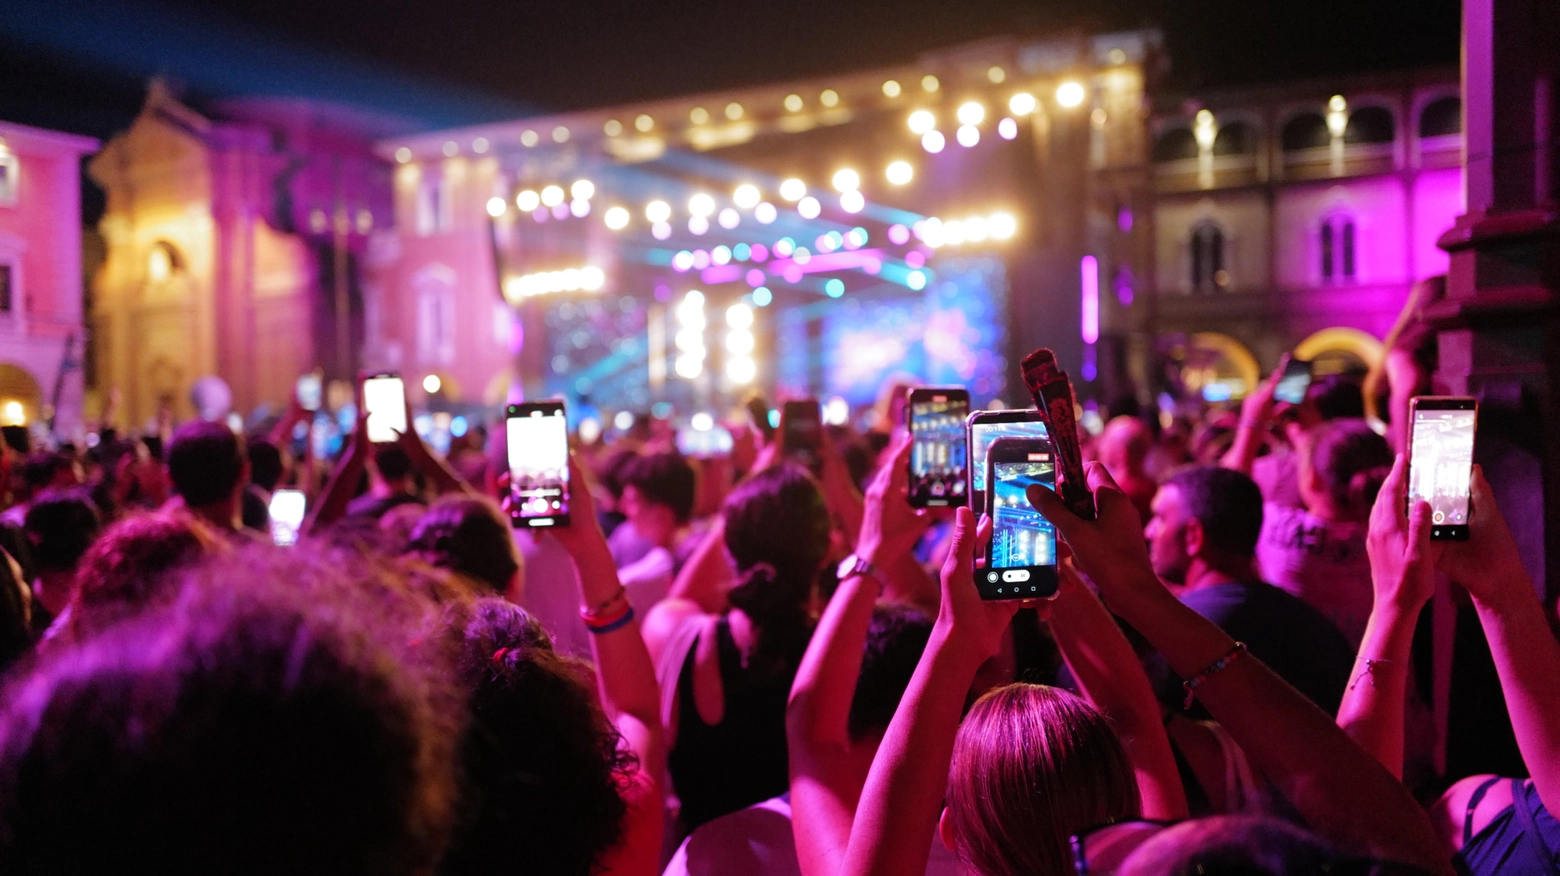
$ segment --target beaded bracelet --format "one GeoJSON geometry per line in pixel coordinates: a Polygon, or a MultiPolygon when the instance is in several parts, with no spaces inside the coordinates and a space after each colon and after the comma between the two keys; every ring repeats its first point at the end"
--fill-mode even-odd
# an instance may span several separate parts
{"type": "Polygon", "coordinates": [[[591,615],[600,614],[620,601],[625,599],[626,595],[626,587],[620,584],[616,592],[609,598],[592,609],[581,609],[582,615],[591,615]]]}
{"type": "Polygon", "coordinates": [[[622,628],[634,620],[635,614],[631,605],[622,615],[610,621],[599,624],[593,624],[587,620],[586,625],[588,631],[593,635],[599,635],[615,631],[622,628]]]}
{"type": "Polygon", "coordinates": [[[1183,683],[1186,694],[1183,709],[1190,709],[1194,699],[1196,688],[1207,682],[1209,679],[1229,666],[1248,650],[1245,643],[1237,641],[1228,652],[1206,668],[1183,683]]]}

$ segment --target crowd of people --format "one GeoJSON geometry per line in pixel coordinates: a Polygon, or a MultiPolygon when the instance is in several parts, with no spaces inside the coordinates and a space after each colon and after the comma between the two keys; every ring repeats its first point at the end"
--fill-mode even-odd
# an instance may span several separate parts
{"type": "Polygon", "coordinates": [[[162,438],[104,435],[93,449],[33,448],[13,429],[0,464],[0,872],[19,874],[150,872],[748,876],[1443,873],[1556,875],[1560,847],[1560,651],[1553,614],[1527,574],[1489,486],[1475,467],[1469,541],[1430,541],[1428,507],[1408,507],[1401,430],[1370,428],[1359,381],[1319,378],[1302,404],[1275,403],[1269,378],[1233,410],[1163,423],[1126,407],[1083,441],[1099,517],[1084,521],[1041,484],[1026,497],[1064,539],[1058,596],[1041,602],[982,601],[972,580],[991,528],[968,508],[915,510],[908,500],[910,440],[891,413],[862,432],[832,426],[811,469],[758,429],[734,424],[731,453],[691,459],[656,427],[574,449],[567,524],[536,535],[513,528],[502,427],[475,430],[438,455],[413,433],[376,446],[360,423],[327,476],[293,454],[294,409],[267,435],[241,436],[222,423],[190,421],[162,438]],[[1483,627],[1525,776],[1448,774],[1427,608],[1439,590],[1483,627]],[[310,508],[295,546],[273,545],[265,510],[274,491],[303,490],[310,508]]]}

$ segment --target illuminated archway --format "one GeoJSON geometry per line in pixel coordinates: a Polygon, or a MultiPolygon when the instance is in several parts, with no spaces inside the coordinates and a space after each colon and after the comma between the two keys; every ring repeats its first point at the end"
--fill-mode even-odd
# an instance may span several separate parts
{"type": "Polygon", "coordinates": [[[1261,368],[1256,358],[1246,346],[1233,337],[1218,332],[1200,332],[1189,336],[1187,353],[1181,376],[1186,389],[1210,401],[1221,401],[1242,398],[1261,379],[1261,368]]]}
{"type": "Polygon", "coordinates": [[[1384,354],[1383,346],[1378,339],[1366,332],[1357,329],[1344,327],[1331,327],[1316,332],[1299,343],[1294,350],[1295,358],[1313,361],[1313,373],[1319,376],[1339,373],[1368,371],[1378,367],[1384,354]]]}
{"type": "Polygon", "coordinates": [[[44,400],[41,388],[36,379],[27,371],[20,366],[7,363],[0,363],[0,425],[24,425],[44,417],[44,400]]]}

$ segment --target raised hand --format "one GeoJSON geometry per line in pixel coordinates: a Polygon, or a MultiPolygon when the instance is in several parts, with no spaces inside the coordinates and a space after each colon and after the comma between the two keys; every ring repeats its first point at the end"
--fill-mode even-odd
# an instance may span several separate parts
{"type": "Polygon", "coordinates": [[[996,653],[1004,633],[1021,604],[1016,601],[988,601],[981,599],[974,581],[974,560],[991,536],[991,521],[983,518],[978,527],[973,513],[968,507],[958,507],[955,516],[955,531],[951,547],[941,570],[942,597],[939,615],[936,624],[948,637],[982,659],[996,653]]]}
{"type": "Polygon", "coordinates": [[[880,466],[866,493],[861,531],[857,544],[857,553],[875,565],[891,562],[912,550],[929,527],[930,519],[928,515],[911,507],[908,500],[908,463],[912,442],[907,434],[896,439],[884,464],[880,466]]]}
{"type": "Polygon", "coordinates": [[[1149,586],[1159,588],[1157,579],[1152,571],[1139,513],[1101,464],[1090,462],[1085,464],[1087,482],[1094,495],[1098,513],[1095,521],[1086,521],[1072,513],[1055,492],[1041,485],[1029,486],[1027,497],[1033,507],[1055,526],[1072,552],[1078,566],[1101,590],[1107,601],[1125,594],[1125,588],[1149,586]]]}
{"type": "Polygon", "coordinates": [[[1498,508],[1492,489],[1484,477],[1480,466],[1474,465],[1471,477],[1471,507],[1469,517],[1470,539],[1465,542],[1447,542],[1440,554],[1438,566],[1450,579],[1466,588],[1472,596],[1488,601],[1494,596],[1497,585],[1515,579],[1526,582],[1528,577],[1521,564],[1517,547],[1508,527],[1498,508]]]}
{"type": "Polygon", "coordinates": [[[1418,501],[1412,509],[1407,508],[1406,458],[1399,454],[1378,495],[1370,515],[1366,547],[1370,562],[1377,606],[1401,608],[1416,613],[1429,601],[1434,591],[1434,571],[1444,543],[1430,541],[1430,509],[1427,503],[1418,501]]]}

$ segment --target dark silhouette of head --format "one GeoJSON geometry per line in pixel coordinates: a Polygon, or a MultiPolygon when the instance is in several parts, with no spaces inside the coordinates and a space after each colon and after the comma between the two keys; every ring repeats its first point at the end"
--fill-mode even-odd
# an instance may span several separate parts
{"type": "Polygon", "coordinates": [[[189,507],[199,509],[234,501],[244,478],[247,460],[242,439],[221,422],[193,421],[176,429],[167,451],[166,463],[175,491],[189,507]]]}
{"type": "Polygon", "coordinates": [[[23,527],[31,547],[32,558],[40,572],[65,572],[74,570],[101,531],[100,516],[89,491],[85,487],[65,490],[49,490],[37,496],[28,506],[23,527]]]}
{"type": "Polygon", "coordinates": [[[499,595],[504,594],[522,568],[514,543],[512,526],[496,505],[489,500],[461,495],[440,498],[424,512],[411,530],[408,550],[433,565],[465,575],[499,595]]]}

